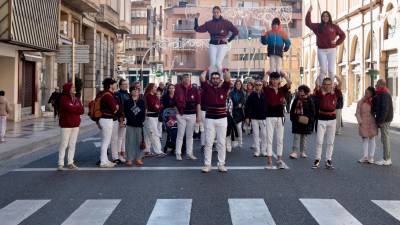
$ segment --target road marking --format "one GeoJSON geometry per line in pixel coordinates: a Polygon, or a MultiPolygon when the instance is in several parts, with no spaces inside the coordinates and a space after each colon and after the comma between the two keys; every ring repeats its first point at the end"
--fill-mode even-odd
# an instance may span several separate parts
{"type": "Polygon", "coordinates": [[[192,199],[158,199],[154,207],[150,217],[146,225],[189,225],[190,221],[190,217],[192,204],[192,199]]]}
{"type": "Polygon", "coordinates": [[[380,200],[372,200],[372,202],[379,206],[381,208],[388,213],[398,220],[400,221],[400,201],[381,200],[380,200]]]}
{"type": "MultiPolygon", "coordinates": [[[[110,168],[88,167],[80,167],[78,168],[80,169],[71,171],[71,172],[84,171],[133,171],[131,170],[138,171],[158,171],[179,170],[199,170],[199,171],[204,167],[185,167],[181,166],[183,167],[120,167],[110,168]]],[[[20,168],[13,170],[13,172],[48,172],[57,171],[57,168],[20,168]]],[[[251,167],[247,166],[230,166],[232,167],[227,167],[228,170],[265,170],[265,166],[255,166],[251,167]]],[[[213,170],[217,170],[217,167],[212,167],[213,170]]],[[[65,170],[66,173],[69,170],[65,170]]]]}
{"type": "Polygon", "coordinates": [[[230,213],[233,225],[249,225],[247,224],[256,225],[274,225],[276,224],[268,208],[263,199],[228,199],[230,213]]]}
{"type": "Polygon", "coordinates": [[[102,142],[93,142],[93,143],[97,149],[98,148],[101,147],[102,142]]]}
{"type": "Polygon", "coordinates": [[[89,138],[83,139],[81,142],[96,141],[101,140],[101,138],[99,137],[91,137],[89,138]]]}
{"type": "Polygon", "coordinates": [[[64,225],[77,225],[75,224],[84,225],[100,225],[104,224],[107,219],[112,213],[121,201],[122,200],[114,199],[107,200],[103,199],[97,200],[87,200],[67,218],[68,219],[61,224],[64,225]]]}
{"type": "Polygon", "coordinates": [[[334,199],[299,199],[302,203],[314,218],[320,225],[363,225],[354,217],[339,203],[334,199]]]}
{"type": "Polygon", "coordinates": [[[51,201],[49,200],[16,200],[0,210],[0,220],[2,225],[16,225],[20,223],[28,217],[30,216],[49,202],[51,201]]]}

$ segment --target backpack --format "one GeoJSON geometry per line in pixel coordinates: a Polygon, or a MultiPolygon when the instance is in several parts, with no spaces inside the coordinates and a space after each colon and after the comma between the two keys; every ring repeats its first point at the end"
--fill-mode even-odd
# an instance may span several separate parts
{"type": "Polygon", "coordinates": [[[89,109],[88,115],[90,118],[92,120],[96,122],[101,118],[103,114],[101,111],[101,99],[106,95],[112,95],[108,92],[106,92],[102,94],[97,96],[96,97],[94,100],[90,101],[88,105],[89,109]]]}

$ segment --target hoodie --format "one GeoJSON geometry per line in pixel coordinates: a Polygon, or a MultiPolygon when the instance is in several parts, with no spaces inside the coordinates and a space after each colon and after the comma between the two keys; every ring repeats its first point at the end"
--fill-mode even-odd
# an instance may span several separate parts
{"type": "Polygon", "coordinates": [[[59,126],[62,128],[72,128],[79,127],[80,125],[80,117],[84,112],[84,108],[82,104],[79,99],[74,96],[71,95],[70,92],[72,88],[72,83],[68,83],[63,86],[63,91],[60,98],[59,119],[59,126]]]}
{"type": "Polygon", "coordinates": [[[215,45],[224,44],[228,44],[222,40],[227,39],[228,42],[232,41],[239,33],[238,29],[229,21],[223,18],[224,17],[217,18],[219,19],[213,18],[212,20],[208,21],[204,24],[199,26],[198,24],[198,20],[199,19],[195,18],[194,26],[194,30],[197,32],[202,33],[208,32],[210,35],[210,42],[208,43],[215,45]],[[228,39],[229,33],[231,33],[231,35],[228,39]]]}
{"type": "Polygon", "coordinates": [[[4,97],[6,96],[0,96],[0,116],[8,116],[8,115],[10,112],[11,111],[8,100],[4,97]]]}
{"type": "Polygon", "coordinates": [[[286,32],[283,31],[281,25],[279,25],[277,29],[273,29],[273,28],[267,32],[264,32],[261,37],[261,43],[264,45],[268,45],[268,56],[274,56],[272,55],[283,57],[283,52],[287,52],[290,48],[291,42],[286,32]]]}

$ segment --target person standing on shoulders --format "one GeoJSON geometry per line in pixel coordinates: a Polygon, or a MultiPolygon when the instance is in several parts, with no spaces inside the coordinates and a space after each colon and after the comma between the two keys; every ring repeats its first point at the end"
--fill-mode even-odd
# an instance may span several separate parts
{"type": "Polygon", "coordinates": [[[375,163],[378,165],[388,166],[392,165],[391,154],[390,135],[389,131],[390,127],[390,123],[392,122],[394,113],[393,110],[393,103],[392,98],[388,89],[386,85],[386,81],[383,79],[377,80],[376,89],[376,95],[373,100],[373,110],[376,122],[377,125],[381,132],[381,139],[383,146],[383,159],[375,163]]]}
{"type": "Polygon", "coordinates": [[[217,137],[217,144],[216,146],[218,154],[218,170],[221,172],[228,172],[225,166],[226,150],[227,117],[226,106],[227,96],[231,83],[231,77],[229,71],[224,71],[224,78],[223,82],[221,81],[220,74],[216,72],[211,73],[211,82],[209,83],[206,79],[207,70],[200,75],[201,88],[206,96],[206,116],[205,123],[206,143],[204,153],[205,158],[204,165],[202,172],[207,173],[211,171],[212,149],[215,137],[217,137]]]}
{"type": "Polygon", "coordinates": [[[376,93],[374,87],[368,87],[365,91],[364,97],[359,101],[357,105],[356,116],[358,122],[359,130],[359,134],[362,138],[363,157],[357,162],[364,163],[374,163],[374,156],[376,145],[375,138],[378,133],[376,122],[372,110],[372,102],[374,97],[376,93]]]}
{"type": "Polygon", "coordinates": [[[68,146],[67,169],[75,170],[79,168],[74,164],[74,159],[77,137],[78,139],[79,128],[81,120],[80,117],[84,112],[84,108],[80,100],[76,98],[73,92],[74,87],[72,83],[68,83],[63,86],[63,91],[60,97],[59,114],[59,125],[61,128],[61,143],[59,149],[58,170],[60,171],[64,169],[65,152],[68,146]]]}

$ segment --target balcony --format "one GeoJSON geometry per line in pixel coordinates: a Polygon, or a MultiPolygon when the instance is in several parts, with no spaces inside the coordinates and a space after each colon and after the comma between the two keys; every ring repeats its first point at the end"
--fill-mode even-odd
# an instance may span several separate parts
{"type": "Polygon", "coordinates": [[[62,4],[72,8],[80,12],[86,12],[93,13],[97,13],[100,9],[99,5],[93,0],[62,0],[62,4]]]}
{"type": "Polygon", "coordinates": [[[96,17],[96,20],[102,25],[109,29],[113,32],[117,33],[121,33],[119,23],[119,16],[118,12],[117,12],[108,5],[103,4],[100,6],[100,10],[96,17]]]}
{"type": "Polygon", "coordinates": [[[173,31],[176,33],[195,33],[194,28],[194,22],[192,21],[182,21],[182,23],[178,24],[173,24],[173,31]]]}
{"type": "Polygon", "coordinates": [[[131,28],[129,27],[131,27],[129,23],[124,21],[120,21],[119,23],[119,27],[120,33],[124,34],[128,34],[131,33],[131,28]]]}
{"type": "Polygon", "coordinates": [[[167,1],[166,8],[172,8],[176,7],[180,8],[193,7],[197,6],[198,3],[197,0],[169,0],[171,1],[167,1]]]}

